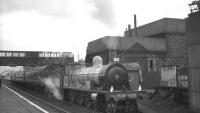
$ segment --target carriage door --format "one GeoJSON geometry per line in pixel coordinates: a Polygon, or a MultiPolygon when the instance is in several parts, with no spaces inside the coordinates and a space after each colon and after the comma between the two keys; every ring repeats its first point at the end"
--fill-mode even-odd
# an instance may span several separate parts
{"type": "Polygon", "coordinates": [[[139,86],[139,71],[137,70],[135,71],[129,71],[128,74],[129,80],[129,84],[132,90],[138,90],[139,86]]]}
{"type": "Polygon", "coordinates": [[[60,74],[60,80],[59,78],[60,84],[60,90],[62,93],[63,85],[63,74],[60,74]]]}

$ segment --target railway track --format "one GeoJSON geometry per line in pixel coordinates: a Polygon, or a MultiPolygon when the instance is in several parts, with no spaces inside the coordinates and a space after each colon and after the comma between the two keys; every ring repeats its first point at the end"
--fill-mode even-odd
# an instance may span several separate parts
{"type": "Polygon", "coordinates": [[[4,85],[10,88],[15,91],[16,91],[24,96],[28,97],[42,104],[43,105],[44,105],[53,109],[59,113],[73,113],[71,112],[70,112],[61,108],[59,108],[59,107],[48,102],[42,99],[32,95],[24,91],[20,90],[20,89],[9,85],[9,86],[5,84],[4,85]]]}
{"type": "MultiPolygon", "coordinates": [[[[46,108],[45,106],[47,106],[47,110],[48,108],[48,107],[52,109],[53,109],[54,112],[52,112],[50,109],[49,113],[101,113],[103,113],[99,111],[95,111],[91,109],[86,108],[72,104],[71,104],[68,102],[62,100],[58,100],[55,102],[56,101],[52,101],[56,99],[52,99],[43,94],[39,94],[39,93],[35,91],[37,90],[31,90],[23,87],[10,85],[10,83],[5,83],[3,84],[15,91],[27,98],[34,102],[39,103],[39,105],[40,105],[46,108]],[[46,96],[46,98],[43,97],[46,96]]],[[[141,113],[143,112],[138,112],[141,113]]]]}
{"type": "MultiPolygon", "coordinates": [[[[34,92],[37,93],[36,91],[31,91],[30,93],[29,89],[23,88],[24,87],[20,87],[16,86],[18,87],[13,86],[8,83],[4,83],[4,85],[5,85],[13,90],[30,99],[35,102],[39,103],[40,105],[50,107],[50,108],[55,110],[54,111],[53,113],[100,113],[102,112],[94,111],[89,109],[89,110],[85,108],[75,105],[73,105],[69,103],[62,100],[52,101],[56,99],[53,99],[49,98],[46,96],[48,98],[44,98],[45,95],[41,95],[40,97],[40,94],[34,94],[34,92]]],[[[49,113],[51,113],[50,111],[49,113]]]]}

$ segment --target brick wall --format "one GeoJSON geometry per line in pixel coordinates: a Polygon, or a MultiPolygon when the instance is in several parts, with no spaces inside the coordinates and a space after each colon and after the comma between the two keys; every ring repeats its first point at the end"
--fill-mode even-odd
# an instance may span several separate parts
{"type": "Polygon", "coordinates": [[[178,65],[184,65],[186,62],[186,36],[184,35],[178,34],[180,35],[176,34],[168,34],[167,36],[166,34],[167,42],[167,56],[166,60],[169,64],[178,65]]]}
{"type": "Polygon", "coordinates": [[[120,61],[123,63],[137,62],[141,67],[142,69],[142,74],[143,78],[142,87],[144,89],[152,89],[154,85],[159,85],[160,78],[159,73],[159,67],[161,63],[161,61],[159,57],[159,56],[163,56],[163,52],[162,54],[159,53],[155,55],[155,53],[149,54],[144,53],[136,54],[131,54],[127,53],[127,54],[122,53],[121,55],[120,53],[120,61]],[[156,71],[148,71],[148,59],[150,58],[154,58],[156,62],[156,71]]]}
{"type": "Polygon", "coordinates": [[[165,53],[154,53],[148,54],[144,52],[144,53],[137,54],[123,53],[120,54],[120,58],[121,62],[125,63],[130,62],[137,62],[141,65],[143,74],[143,80],[142,87],[145,89],[150,89],[154,87],[152,86],[159,85],[160,83],[160,66],[163,65],[185,65],[186,61],[186,38],[184,34],[168,34],[161,38],[167,38],[167,52],[165,53]],[[156,71],[148,71],[148,59],[150,58],[155,58],[156,62],[156,71]]]}

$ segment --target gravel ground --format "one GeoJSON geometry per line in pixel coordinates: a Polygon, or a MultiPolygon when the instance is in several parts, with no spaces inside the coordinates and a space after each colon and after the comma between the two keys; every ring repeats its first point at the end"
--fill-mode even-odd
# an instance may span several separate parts
{"type": "Polygon", "coordinates": [[[138,104],[140,108],[143,113],[189,113],[188,110],[188,106],[183,104],[181,104],[181,105],[174,102],[173,102],[172,98],[166,99],[167,100],[162,99],[157,96],[156,95],[153,99],[149,100],[148,97],[150,96],[145,95],[143,99],[138,99],[138,104]],[[145,109],[149,109],[148,111],[145,109]]]}

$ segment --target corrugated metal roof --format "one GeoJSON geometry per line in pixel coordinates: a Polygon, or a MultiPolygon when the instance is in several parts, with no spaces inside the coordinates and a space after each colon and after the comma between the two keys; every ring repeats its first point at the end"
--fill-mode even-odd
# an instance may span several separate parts
{"type": "Polygon", "coordinates": [[[88,43],[87,52],[88,56],[90,54],[92,54],[107,50],[132,50],[134,46],[134,45],[138,44],[145,48],[146,51],[166,51],[166,39],[164,38],[144,38],[146,37],[131,38],[119,37],[107,36],[102,38],[101,38],[97,40],[92,41],[88,43]]]}
{"type": "MultiPolygon", "coordinates": [[[[138,27],[137,28],[137,36],[141,37],[145,36],[146,37],[150,36],[154,36],[164,33],[179,33],[184,34],[185,32],[186,27],[185,26],[185,20],[183,19],[168,18],[165,18],[158,20],[138,27]]],[[[125,33],[124,33],[126,37],[130,37],[127,35],[131,33],[128,32],[131,32],[132,36],[135,36],[135,29],[131,29],[131,31],[125,31],[125,33]]]]}

